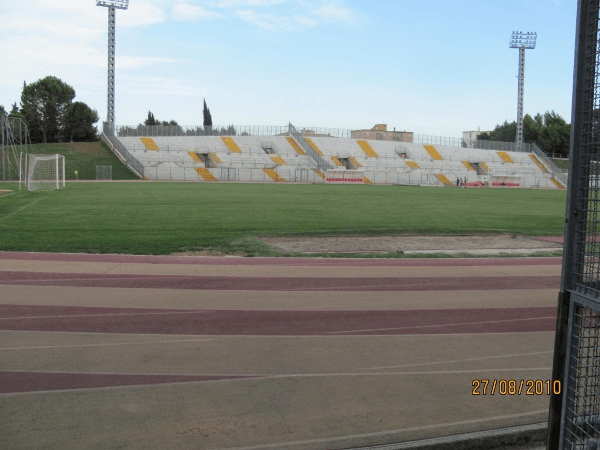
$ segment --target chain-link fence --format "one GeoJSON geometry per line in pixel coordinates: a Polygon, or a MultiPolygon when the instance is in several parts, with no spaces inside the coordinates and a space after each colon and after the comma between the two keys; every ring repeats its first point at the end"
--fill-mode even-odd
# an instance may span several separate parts
{"type": "MultiPolygon", "coordinates": [[[[141,124],[136,126],[128,126],[124,125],[115,127],[115,135],[119,137],[168,137],[191,136],[287,136],[290,132],[289,126],[234,125],[202,127],[198,126],[160,125],[146,126],[141,124]]],[[[294,127],[294,132],[304,137],[328,137],[353,139],[355,131],[363,131],[340,128],[308,127],[294,127]]],[[[462,147],[462,138],[446,137],[433,135],[413,134],[412,140],[404,142],[462,147]]]]}
{"type": "Polygon", "coordinates": [[[119,137],[168,137],[191,136],[264,136],[287,135],[288,131],[288,126],[274,126],[240,125],[214,126],[208,127],[169,125],[157,125],[151,126],[140,125],[136,126],[115,126],[115,135],[119,137]]]}
{"type": "Polygon", "coordinates": [[[592,445],[600,443],[600,368],[597,363],[600,359],[600,314],[597,305],[590,307],[574,302],[571,318],[571,329],[568,337],[569,341],[569,372],[566,386],[565,429],[563,448],[586,450],[599,447],[592,445]]]}
{"type": "Polygon", "coordinates": [[[447,137],[431,135],[414,134],[412,143],[416,143],[432,145],[437,145],[455,147],[462,147],[463,140],[460,138],[447,137]]]}
{"type": "Polygon", "coordinates": [[[476,140],[473,148],[485,150],[501,151],[518,152],[524,152],[529,153],[533,152],[534,144],[528,143],[524,143],[520,149],[515,142],[485,141],[487,140],[476,140]]]}
{"type": "Polygon", "coordinates": [[[563,383],[561,395],[553,395],[550,405],[548,449],[586,450],[599,448],[600,440],[600,216],[600,121],[600,59],[598,26],[600,9],[600,0],[578,0],[578,10],[571,143],[569,168],[570,172],[566,213],[565,245],[561,289],[559,297],[553,373],[553,382],[559,381],[563,383]]]}

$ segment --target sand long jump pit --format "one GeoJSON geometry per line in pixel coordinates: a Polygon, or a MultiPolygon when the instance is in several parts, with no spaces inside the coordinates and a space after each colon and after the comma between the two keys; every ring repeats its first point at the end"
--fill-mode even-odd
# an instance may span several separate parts
{"type": "Polygon", "coordinates": [[[540,252],[558,252],[562,250],[562,237],[531,237],[512,234],[500,234],[496,235],[409,235],[383,236],[330,236],[308,237],[282,237],[262,238],[266,243],[285,253],[302,253],[306,254],[323,253],[377,253],[430,254],[440,253],[449,254],[498,254],[502,253],[515,254],[530,254],[540,252]]]}

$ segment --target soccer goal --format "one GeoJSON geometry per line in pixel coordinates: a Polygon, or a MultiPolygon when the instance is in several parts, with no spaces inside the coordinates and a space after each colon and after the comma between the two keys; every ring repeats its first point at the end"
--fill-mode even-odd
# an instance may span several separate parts
{"type": "Polygon", "coordinates": [[[51,155],[33,155],[31,154],[27,156],[27,187],[29,191],[41,190],[44,191],[55,190],[65,187],[65,157],[59,154],[51,155]]]}
{"type": "Polygon", "coordinates": [[[96,180],[112,180],[112,166],[102,166],[96,165],[96,180]]]}

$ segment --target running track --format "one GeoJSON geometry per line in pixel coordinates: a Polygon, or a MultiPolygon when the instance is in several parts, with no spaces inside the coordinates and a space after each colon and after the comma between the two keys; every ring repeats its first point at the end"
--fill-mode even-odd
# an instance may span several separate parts
{"type": "Polygon", "coordinates": [[[260,448],[267,444],[292,448],[328,448],[361,442],[371,445],[395,439],[430,437],[446,432],[485,429],[491,426],[526,423],[544,416],[548,398],[471,396],[470,379],[501,377],[548,377],[560,275],[560,258],[431,259],[195,258],[118,255],[82,255],[0,252],[0,396],[7,406],[0,414],[0,435],[19,448],[81,447],[122,446],[132,435],[140,443],[149,436],[150,447],[197,448],[260,448]],[[98,393],[118,388],[127,397],[152,404],[128,424],[109,417],[115,404],[98,393]],[[44,401],[56,394],[49,408],[65,420],[65,434],[49,431],[53,422],[40,414],[36,434],[22,430],[39,413],[32,410],[32,401],[44,401]],[[251,402],[245,397],[230,401],[243,382],[262,395],[251,402]],[[202,431],[193,432],[187,416],[198,407],[202,431]],[[73,417],[57,406],[56,398],[90,418],[73,417]],[[432,395],[440,412],[417,413],[432,395]],[[458,398],[467,403],[462,413],[443,411],[444,404],[455,406],[458,398]],[[186,393],[192,396],[194,408],[172,400],[186,393]],[[389,396],[403,398],[401,412],[387,403],[389,396]],[[293,392],[295,408],[280,400],[293,392]],[[83,427],[89,438],[68,434],[83,427]],[[398,375],[407,378],[406,385],[398,392],[398,375]],[[211,393],[197,400],[196,393],[211,388],[211,393]],[[367,385],[355,385],[358,379],[369,378],[367,385]],[[116,428],[107,436],[109,423],[116,428]],[[165,387],[172,395],[165,399],[165,387]]]}

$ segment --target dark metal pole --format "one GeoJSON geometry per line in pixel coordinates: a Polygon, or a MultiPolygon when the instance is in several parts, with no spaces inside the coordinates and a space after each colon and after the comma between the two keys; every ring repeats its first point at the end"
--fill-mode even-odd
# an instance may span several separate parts
{"type": "MultiPolygon", "coordinates": [[[[572,275],[578,265],[577,258],[583,258],[585,250],[577,240],[578,231],[585,233],[586,214],[578,203],[586,200],[589,187],[589,181],[581,182],[589,179],[589,165],[582,161],[583,156],[581,150],[584,121],[584,111],[590,107],[590,100],[593,108],[595,65],[591,67],[591,85],[590,87],[590,68],[586,61],[586,48],[591,44],[586,42],[586,21],[588,14],[588,6],[593,0],[578,0],[572,102],[571,132],[569,164],[569,176],[564,233],[565,240],[560,291],[558,301],[552,377],[553,380],[560,380],[562,384],[562,391],[560,395],[552,395],[550,401],[548,425],[547,450],[556,450],[560,448],[564,417],[562,411],[568,386],[565,378],[567,367],[567,336],[571,291],[573,284],[572,275]],[[585,186],[582,193],[581,186],[585,186]]],[[[596,41],[593,46],[596,49],[596,41]]]]}

